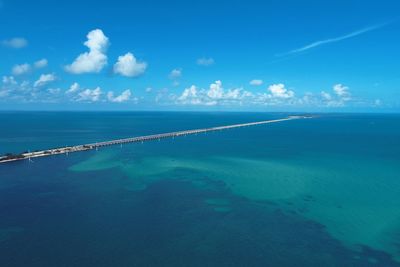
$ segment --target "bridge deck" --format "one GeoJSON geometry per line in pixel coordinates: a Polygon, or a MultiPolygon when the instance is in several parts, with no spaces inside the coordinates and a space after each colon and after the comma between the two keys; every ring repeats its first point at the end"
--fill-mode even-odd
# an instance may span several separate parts
{"type": "Polygon", "coordinates": [[[198,129],[180,131],[158,134],[127,138],[88,144],[65,147],[45,150],[26,153],[21,154],[13,157],[7,156],[0,157],[0,163],[20,160],[27,159],[31,160],[31,158],[47,156],[61,154],[66,154],[74,152],[90,150],[95,149],[102,147],[115,145],[122,144],[140,142],[144,142],[188,135],[203,133],[208,132],[217,131],[250,126],[273,123],[297,119],[311,118],[306,116],[288,116],[290,117],[279,119],[262,121],[247,123],[222,126],[198,129]]]}

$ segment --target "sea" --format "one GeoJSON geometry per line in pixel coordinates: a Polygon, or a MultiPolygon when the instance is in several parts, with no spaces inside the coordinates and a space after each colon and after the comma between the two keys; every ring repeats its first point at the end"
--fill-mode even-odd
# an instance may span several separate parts
{"type": "MultiPolygon", "coordinates": [[[[141,143],[127,144],[87,151],[0,164],[0,266],[59,267],[115,266],[119,267],[146,266],[316,266],[400,266],[400,114],[326,114],[317,114],[311,119],[302,119],[141,143]]],[[[21,112],[0,112],[0,154],[39,150],[159,133],[281,118],[295,113],[177,112],[21,112]]]]}

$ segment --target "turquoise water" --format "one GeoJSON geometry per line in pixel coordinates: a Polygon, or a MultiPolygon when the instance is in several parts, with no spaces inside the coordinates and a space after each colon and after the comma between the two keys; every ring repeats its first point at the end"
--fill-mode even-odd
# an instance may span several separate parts
{"type": "MultiPolygon", "coordinates": [[[[326,114],[310,120],[299,120],[138,144],[133,144],[74,154],[35,159],[34,163],[23,161],[0,166],[0,266],[400,266],[400,115],[342,114],[326,114]]],[[[40,149],[155,133],[285,117],[288,114],[248,113],[84,113],[9,112],[0,114],[0,153],[40,149]]]]}

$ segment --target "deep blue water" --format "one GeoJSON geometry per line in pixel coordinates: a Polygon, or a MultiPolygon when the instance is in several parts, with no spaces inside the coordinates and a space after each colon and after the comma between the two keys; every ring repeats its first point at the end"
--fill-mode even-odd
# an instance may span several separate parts
{"type": "MultiPolygon", "coordinates": [[[[35,159],[33,164],[25,161],[0,165],[0,266],[400,266],[400,210],[398,205],[400,192],[400,115],[352,114],[326,114],[310,120],[299,120],[145,143],[120,146],[93,151],[35,159]]],[[[50,148],[148,134],[278,118],[286,116],[278,113],[175,113],[171,112],[94,113],[0,112],[0,153],[50,148]]]]}

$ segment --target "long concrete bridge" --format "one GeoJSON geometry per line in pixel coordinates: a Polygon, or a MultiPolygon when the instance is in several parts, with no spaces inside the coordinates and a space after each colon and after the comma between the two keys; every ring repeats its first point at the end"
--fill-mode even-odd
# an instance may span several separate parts
{"type": "Polygon", "coordinates": [[[108,141],[79,145],[45,150],[25,153],[17,155],[6,155],[0,158],[0,163],[2,163],[14,161],[28,159],[30,162],[32,158],[48,156],[61,154],[65,154],[82,151],[97,149],[103,147],[115,145],[120,145],[128,143],[142,142],[141,143],[154,140],[159,140],[167,138],[172,138],[182,136],[204,133],[209,132],[218,131],[251,126],[274,123],[298,119],[302,119],[311,118],[310,116],[290,116],[285,118],[270,120],[254,122],[207,128],[179,131],[166,133],[142,136],[129,138],[119,139],[108,141]]]}

